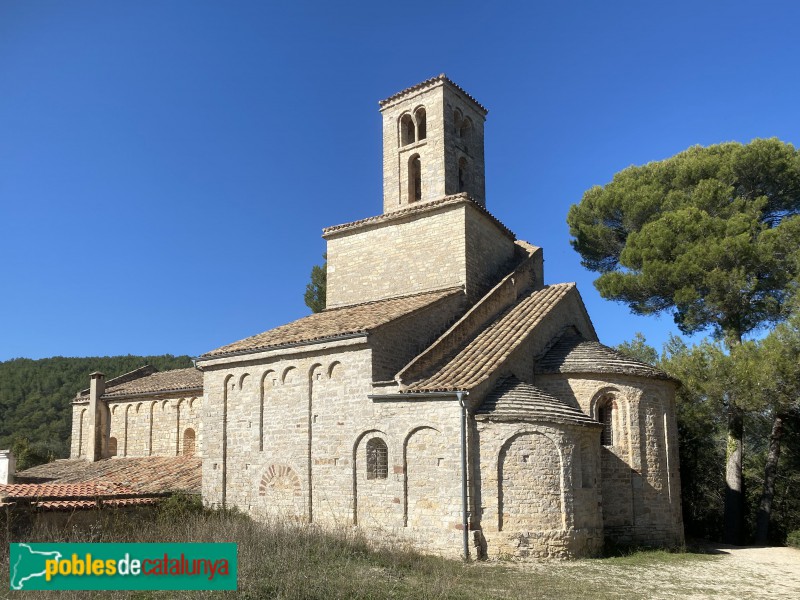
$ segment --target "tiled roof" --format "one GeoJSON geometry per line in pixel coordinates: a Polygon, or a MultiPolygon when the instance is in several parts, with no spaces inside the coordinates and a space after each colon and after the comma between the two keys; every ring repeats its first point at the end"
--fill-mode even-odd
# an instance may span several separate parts
{"type": "Polygon", "coordinates": [[[97,508],[101,505],[107,507],[117,507],[152,504],[158,502],[161,497],[177,491],[201,493],[201,459],[194,457],[144,457],[111,459],[94,462],[82,460],[60,460],[17,473],[14,484],[0,485],[0,506],[12,506],[21,502],[40,510],[68,510],[97,508]]]}
{"type": "Polygon", "coordinates": [[[667,373],[652,366],[629,357],[596,341],[588,341],[576,334],[570,332],[562,336],[541,359],[536,362],[536,372],[542,374],[565,373],[608,373],[632,375],[662,379],[672,379],[667,373]]]}
{"type": "MultiPolygon", "coordinates": [[[[203,389],[203,373],[195,368],[186,368],[159,372],[148,365],[107,381],[103,398],[109,398],[143,394],[149,394],[184,391],[198,391],[203,389]]],[[[83,401],[88,399],[89,389],[84,389],[79,392],[76,400],[83,401]]]]}
{"type": "Polygon", "coordinates": [[[197,457],[159,457],[115,458],[92,462],[81,459],[71,459],[59,460],[18,472],[15,477],[17,484],[42,484],[46,485],[61,484],[112,486],[124,486],[140,494],[181,491],[196,493],[201,492],[201,459],[197,457]]]}
{"type": "Polygon", "coordinates": [[[487,379],[509,356],[519,345],[530,331],[576,286],[572,282],[547,286],[524,296],[503,313],[476,336],[464,344],[453,358],[445,361],[432,369],[430,373],[415,381],[404,382],[405,392],[467,390],[473,388],[487,379]]]}
{"type": "Polygon", "coordinates": [[[394,94],[388,98],[379,101],[379,105],[382,107],[401,97],[433,85],[440,82],[447,82],[461,92],[486,114],[489,111],[483,106],[473,97],[443,73],[439,75],[428,79],[394,94]]]}
{"type": "Polygon", "coordinates": [[[574,423],[586,425],[600,425],[578,409],[530,384],[522,382],[514,377],[508,377],[499,382],[476,412],[476,419],[538,421],[565,423],[574,423]]]}
{"type": "Polygon", "coordinates": [[[347,335],[364,334],[394,320],[452,295],[463,293],[463,290],[459,287],[370,302],[325,310],[206,353],[200,358],[210,358],[232,354],[262,350],[280,346],[327,340],[347,335]]]}
{"type": "Polygon", "coordinates": [[[515,234],[483,206],[475,202],[465,193],[460,193],[433,200],[419,203],[407,208],[393,211],[347,223],[333,226],[323,229],[323,236],[351,229],[355,229],[368,224],[375,224],[433,210],[441,207],[465,203],[469,203],[485,215],[512,240],[516,239],[515,234]]]}

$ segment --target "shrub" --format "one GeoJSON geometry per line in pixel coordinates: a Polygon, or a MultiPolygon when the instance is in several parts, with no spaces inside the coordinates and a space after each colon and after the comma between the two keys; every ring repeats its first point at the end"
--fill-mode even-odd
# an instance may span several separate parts
{"type": "Polygon", "coordinates": [[[792,546],[790,547],[800,548],[800,530],[796,530],[791,532],[787,536],[787,545],[792,546]]]}

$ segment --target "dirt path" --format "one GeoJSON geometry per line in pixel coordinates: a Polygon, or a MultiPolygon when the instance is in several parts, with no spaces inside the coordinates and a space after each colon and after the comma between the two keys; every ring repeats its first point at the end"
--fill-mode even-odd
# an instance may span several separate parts
{"type": "Polygon", "coordinates": [[[704,590],[689,597],[696,598],[726,597],[741,598],[800,599],[800,550],[782,547],[750,548],[746,547],[718,546],[714,549],[720,553],[720,559],[696,564],[686,576],[704,590]],[[711,594],[706,593],[707,588],[711,588],[711,594]]]}
{"type": "Polygon", "coordinates": [[[781,547],[754,548],[717,545],[706,549],[709,554],[701,560],[658,565],[614,565],[607,561],[601,566],[591,561],[577,561],[573,568],[586,569],[588,563],[590,576],[613,577],[618,583],[621,598],[628,596],[657,599],[687,598],[696,599],[800,599],[800,550],[781,547]]]}

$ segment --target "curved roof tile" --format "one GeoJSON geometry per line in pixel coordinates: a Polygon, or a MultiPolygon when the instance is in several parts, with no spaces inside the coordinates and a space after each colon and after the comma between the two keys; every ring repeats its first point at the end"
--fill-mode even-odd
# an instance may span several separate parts
{"type": "Polygon", "coordinates": [[[200,357],[206,359],[233,354],[258,351],[289,344],[295,344],[325,340],[347,335],[366,333],[401,317],[452,295],[463,293],[462,288],[458,287],[347,306],[328,309],[206,353],[200,357]]]}
{"type": "Polygon", "coordinates": [[[536,364],[536,373],[546,374],[563,373],[607,373],[642,376],[651,378],[675,380],[665,372],[652,366],[627,356],[614,349],[595,341],[589,341],[574,333],[570,333],[562,336],[536,364]]]}
{"type": "Polygon", "coordinates": [[[476,413],[476,418],[488,420],[501,420],[569,423],[601,426],[598,422],[586,415],[578,409],[534,386],[523,382],[512,376],[501,380],[486,398],[476,413]]]}

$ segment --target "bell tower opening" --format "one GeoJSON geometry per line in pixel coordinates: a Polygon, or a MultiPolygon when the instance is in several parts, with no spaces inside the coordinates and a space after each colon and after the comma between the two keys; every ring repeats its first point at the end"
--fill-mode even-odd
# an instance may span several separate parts
{"type": "Polygon", "coordinates": [[[420,201],[422,198],[422,186],[420,156],[416,154],[409,159],[408,174],[408,197],[410,202],[420,201]]]}
{"type": "Polygon", "coordinates": [[[440,75],[400,92],[380,102],[383,126],[384,213],[400,210],[412,204],[437,200],[446,196],[464,193],[480,206],[485,206],[484,125],[487,110],[467,93],[444,75],[440,75]]]}

